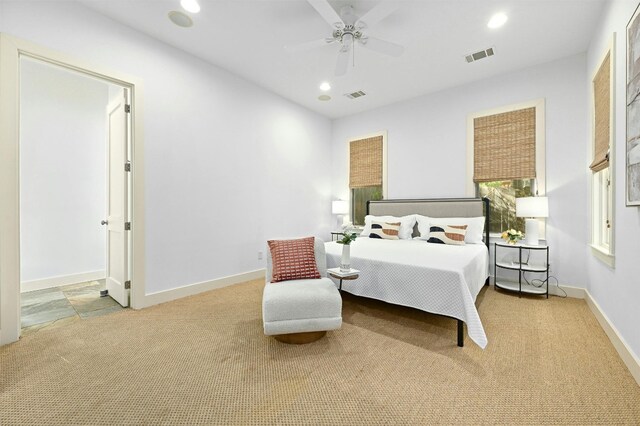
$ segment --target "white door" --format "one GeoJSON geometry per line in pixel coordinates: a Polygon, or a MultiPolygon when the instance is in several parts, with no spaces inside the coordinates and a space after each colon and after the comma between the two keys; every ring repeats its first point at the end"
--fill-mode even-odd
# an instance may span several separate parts
{"type": "Polygon", "coordinates": [[[129,280],[128,261],[128,247],[129,231],[125,230],[125,224],[128,220],[128,177],[125,168],[128,156],[128,114],[125,109],[127,101],[127,91],[123,90],[121,98],[110,103],[107,108],[108,131],[107,154],[107,219],[102,223],[107,225],[106,287],[109,295],[125,308],[129,305],[129,291],[124,283],[129,280]]]}

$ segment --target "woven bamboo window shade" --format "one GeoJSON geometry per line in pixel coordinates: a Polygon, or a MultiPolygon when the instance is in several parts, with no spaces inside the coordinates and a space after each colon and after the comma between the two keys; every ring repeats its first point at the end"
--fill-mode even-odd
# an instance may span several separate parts
{"type": "Polygon", "coordinates": [[[350,172],[349,185],[350,189],[375,186],[380,186],[383,182],[383,140],[382,136],[373,137],[357,140],[350,142],[350,172]]]}
{"type": "Polygon", "coordinates": [[[594,173],[603,170],[609,166],[610,121],[610,53],[608,53],[600,67],[593,81],[594,99],[594,156],[590,168],[594,173]]]}
{"type": "Polygon", "coordinates": [[[536,111],[534,107],[487,116],[479,117],[474,119],[474,182],[487,182],[503,180],[531,179],[536,177],[536,111]]]}

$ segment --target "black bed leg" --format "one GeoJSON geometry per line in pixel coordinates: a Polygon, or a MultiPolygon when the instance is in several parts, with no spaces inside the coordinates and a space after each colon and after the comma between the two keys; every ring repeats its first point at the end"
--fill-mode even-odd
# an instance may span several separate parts
{"type": "Polygon", "coordinates": [[[464,329],[463,324],[464,324],[462,320],[457,319],[457,344],[460,348],[464,346],[464,329]]]}

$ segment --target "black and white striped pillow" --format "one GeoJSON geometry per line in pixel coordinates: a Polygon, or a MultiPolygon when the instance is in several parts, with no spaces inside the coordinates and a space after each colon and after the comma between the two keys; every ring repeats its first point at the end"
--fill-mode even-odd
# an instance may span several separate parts
{"type": "Polygon", "coordinates": [[[454,245],[466,245],[464,240],[466,232],[467,225],[430,225],[429,239],[426,242],[432,243],[454,245]]]}
{"type": "Polygon", "coordinates": [[[371,226],[371,231],[369,235],[369,238],[397,240],[399,239],[399,234],[401,223],[378,222],[372,221],[371,226]]]}

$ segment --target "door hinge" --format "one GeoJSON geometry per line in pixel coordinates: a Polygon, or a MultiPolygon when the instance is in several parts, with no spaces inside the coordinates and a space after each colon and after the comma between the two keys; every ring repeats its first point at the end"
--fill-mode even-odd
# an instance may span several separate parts
{"type": "Polygon", "coordinates": [[[126,162],[124,166],[124,168],[126,172],[130,172],[131,170],[131,164],[130,162],[126,162]]]}
{"type": "Polygon", "coordinates": [[[124,108],[126,113],[130,113],[130,109],[131,109],[129,104],[125,104],[124,108]]]}
{"type": "Polygon", "coordinates": [[[125,222],[124,227],[124,229],[128,231],[129,230],[131,230],[131,222],[125,222]]]}
{"type": "Polygon", "coordinates": [[[126,289],[130,289],[131,283],[132,282],[128,280],[124,282],[124,288],[126,289]]]}

